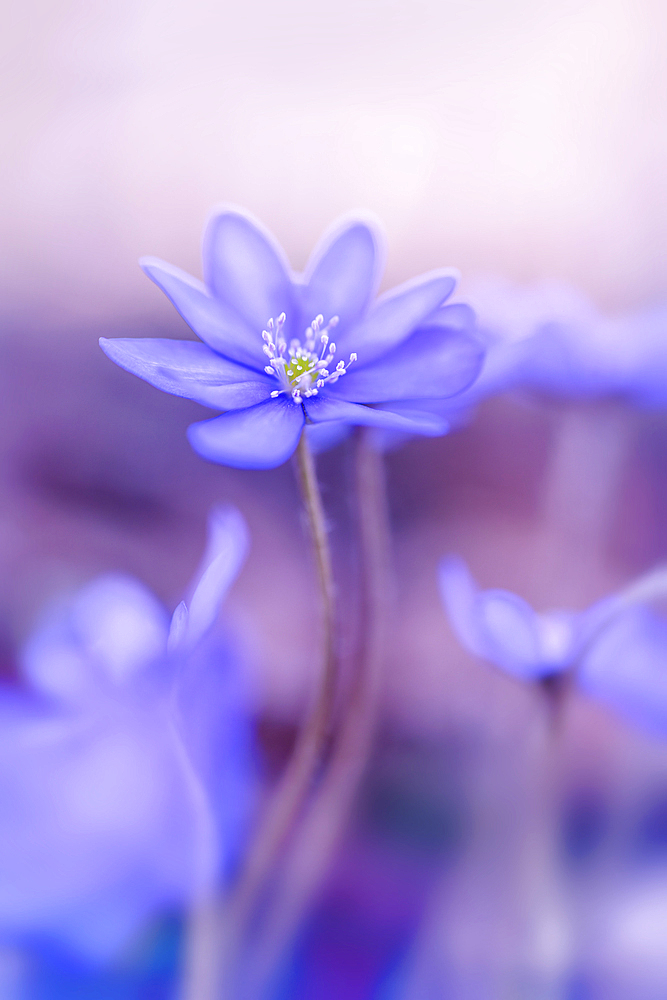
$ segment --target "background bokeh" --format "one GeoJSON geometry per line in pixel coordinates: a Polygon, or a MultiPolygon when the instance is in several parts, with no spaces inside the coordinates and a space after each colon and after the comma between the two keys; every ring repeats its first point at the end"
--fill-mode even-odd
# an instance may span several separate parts
{"type": "MultiPolygon", "coordinates": [[[[667,8],[657,1],[558,2],[467,0],[212,3],[195,0],[42,3],[4,1],[2,15],[0,362],[0,650],[7,675],[46,602],[107,569],[133,572],[173,608],[200,556],[208,507],[221,497],[240,506],[254,537],[249,563],[229,600],[228,613],[250,652],[248,675],[266,760],[278,762],[303,704],[317,632],[317,608],[290,469],[244,473],[207,465],[189,451],[183,430],[205,411],[152,389],[112,366],[97,348],[98,336],[189,336],[168,303],[135,265],[140,254],[156,254],[199,276],[201,231],[210,206],[223,201],[245,205],[274,231],[298,270],[321,231],[341,212],[360,207],[378,213],[389,236],[386,287],[441,264],[461,268],[461,296],[488,272],[522,283],[554,278],[577,286],[608,314],[667,298],[665,140],[667,8]],[[300,629],[283,627],[297,614],[300,629]]],[[[554,891],[530,842],[545,814],[541,706],[536,694],[464,654],[448,629],[434,583],[437,561],[448,550],[465,555],[483,585],[514,589],[540,608],[583,607],[667,557],[667,420],[614,400],[591,403],[511,398],[487,401],[470,424],[445,439],[411,442],[387,458],[396,570],[394,630],[385,675],[381,738],[368,782],[303,944],[289,996],[393,996],[381,983],[399,981],[413,999],[500,997],[525,967],[552,983],[569,970],[561,992],[524,995],[652,999],[667,987],[667,747],[577,694],[570,700],[553,775],[563,873],[554,891]],[[533,943],[525,946],[524,924],[536,929],[533,943]]],[[[339,494],[349,470],[346,445],[321,460],[341,572],[347,572],[349,512],[339,494]]],[[[21,961],[8,950],[8,983],[21,961]]]]}

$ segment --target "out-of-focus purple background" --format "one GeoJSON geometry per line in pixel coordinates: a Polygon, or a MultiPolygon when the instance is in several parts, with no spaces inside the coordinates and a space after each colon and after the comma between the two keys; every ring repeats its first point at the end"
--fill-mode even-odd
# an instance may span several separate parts
{"type": "MultiPolygon", "coordinates": [[[[200,231],[210,206],[223,200],[247,206],[274,231],[299,269],[318,235],[338,213],[355,208],[373,209],[383,220],[390,244],[386,286],[438,265],[455,265],[464,273],[460,297],[478,276],[492,272],[525,284],[548,277],[576,285],[607,313],[667,298],[667,200],[664,195],[667,10],[658,2],[388,2],[343,3],[81,2],[52,5],[27,1],[3,8],[0,347],[0,650],[7,674],[46,603],[105,570],[125,570],[141,579],[172,609],[198,561],[210,504],[230,500],[246,514],[254,542],[249,560],[226,608],[248,651],[248,680],[267,758],[277,760],[302,706],[317,637],[317,608],[290,470],[242,472],[207,465],[190,452],[183,431],[204,410],[158,392],[112,366],[97,348],[98,336],[187,336],[187,330],[135,263],[140,254],[156,254],[198,275],[200,231]],[[283,626],[296,614],[305,625],[296,632],[283,626]]],[[[379,745],[354,822],[322,892],[285,995],[302,997],[406,995],[413,1000],[524,995],[652,1000],[667,991],[667,747],[575,693],[568,706],[555,772],[562,871],[552,886],[535,840],[544,817],[540,698],[463,652],[448,629],[435,586],[437,560],[448,550],[465,556],[483,585],[508,587],[542,608],[585,606],[667,557],[667,417],[610,400],[594,403],[506,398],[487,401],[470,425],[445,438],[410,443],[387,458],[397,583],[379,745]]],[[[338,495],[350,461],[345,446],[322,459],[322,473],[343,572],[349,511],[338,495]]],[[[7,983],[23,958],[7,946],[7,983]]]]}

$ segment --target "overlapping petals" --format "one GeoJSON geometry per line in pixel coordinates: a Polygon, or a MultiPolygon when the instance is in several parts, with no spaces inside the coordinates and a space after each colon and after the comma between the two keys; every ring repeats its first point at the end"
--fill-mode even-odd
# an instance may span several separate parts
{"type": "Polygon", "coordinates": [[[210,350],[202,343],[154,338],[138,339],[119,339],[102,339],[100,343],[105,353],[121,367],[139,376],[154,386],[172,394],[188,398],[208,406],[223,409],[233,409],[250,406],[269,398],[272,385],[266,377],[250,370],[210,350]]]}
{"type": "Polygon", "coordinates": [[[188,431],[188,439],[197,453],[212,461],[241,468],[273,468],[287,460],[295,450],[305,422],[305,418],[302,407],[289,400],[269,400],[249,408],[232,411],[216,418],[191,425],[188,431]]]}
{"type": "Polygon", "coordinates": [[[479,341],[470,333],[471,313],[465,306],[442,307],[458,280],[455,271],[439,270],[413,280],[374,300],[385,256],[382,239],[374,223],[365,219],[348,219],[333,227],[318,245],[303,276],[292,274],[280,246],[258,222],[240,210],[227,207],[213,216],[206,230],[203,249],[205,285],[169,265],[151,258],[142,261],[143,268],[169,298],[203,343],[167,340],[101,340],[101,347],[114,362],[160,389],[226,412],[222,416],[191,426],[188,437],[196,451],[212,461],[247,468],[269,468],[281,464],[293,453],[305,424],[340,421],[345,425],[360,424],[411,434],[437,434],[446,432],[449,423],[429,405],[421,412],[420,401],[446,398],[465,389],[478,376],[483,354],[479,341]],[[306,371],[288,374],[289,351],[297,340],[307,353],[306,371]],[[267,356],[263,335],[264,329],[273,329],[277,340],[267,356]],[[334,322],[325,332],[337,353],[320,340],[322,326],[334,322]]]}
{"type": "Polygon", "coordinates": [[[353,220],[335,225],[323,238],[311,256],[301,290],[302,318],[307,317],[306,323],[319,312],[328,318],[337,314],[343,330],[359,320],[366,312],[377,290],[384,264],[384,250],[382,238],[373,222],[366,220],[353,220]]]}
{"type": "Polygon", "coordinates": [[[478,316],[480,332],[488,348],[482,372],[471,391],[458,401],[470,406],[490,394],[518,389],[577,398],[612,396],[623,397],[640,406],[664,407],[667,396],[665,390],[667,366],[667,305],[663,303],[647,308],[609,316],[602,315],[589,300],[575,289],[552,282],[542,282],[530,287],[520,288],[499,281],[487,280],[472,287],[470,295],[478,316]]]}
{"type": "Polygon", "coordinates": [[[470,338],[466,333],[433,326],[415,332],[405,341],[372,364],[352,368],[345,378],[331,388],[332,394],[345,394],[346,398],[353,397],[359,403],[375,403],[396,400],[447,397],[455,395],[471,384],[479,370],[482,352],[471,350],[470,338]]]}
{"type": "Polygon", "coordinates": [[[464,561],[450,555],[441,562],[439,569],[440,592],[452,628],[460,642],[472,653],[491,662],[514,677],[534,681],[566,671],[572,671],[580,687],[590,695],[608,704],[645,728],[663,735],[667,732],[667,622],[646,606],[633,604],[624,592],[604,598],[580,613],[564,612],[536,613],[530,605],[516,594],[499,590],[479,591],[464,561]]]}
{"type": "Polygon", "coordinates": [[[227,358],[247,365],[252,369],[262,372],[264,361],[257,353],[254,332],[238,313],[221,300],[214,298],[203,284],[179,269],[156,258],[145,257],[140,260],[141,268],[167,296],[185,321],[210,348],[227,358]]]}
{"type": "Polygon", "coordinates": [[[651,731],[664,737],[667,733],[667,622],[647,607],[637,607],[622,615],[602,632],[598,640],[583,658],[579,672],[579,683],[588,694],[608,704],[651,731]]]}
{"type": "Polygon", "coordinates": [[[205,281],[212,295],[236,312],[256,334],[264,328],[269,317],[276,317],[283,311],[288,318],[288,335],[296,335],[296,328],[292,333],[291,324],[296,324],[298,300],[287,261],[281,249],[270,233],[258,222],[241,211],[225,210],[211,217],[204,236],[203,253],[205,281]]]}
{"type": "Polygon", "coordinates": [[[0,689],[0,791],[5,807],[0,815],[0,931],[14,938],[39,936],[91,959],[107,959],[125,947],[146,921],[165,908],[187,906],[205,878],[216,879],[229,863],[249,791],[246,729],[234,655],[226,643],[206,636],[245,557],[249,538],[242,517],[232,508],[216,508],[210,516],[208,548],[186,598],[170,623],[164,608],[139,581],[115,573],[93,581],[45,621],[26,645],[21,665],[31,690],[18,694],[15,688],[0,689]],[[202,853],[202,797],[214,835],[215,850],[202,853]],[[193,783],[198,784],[197,803],[193,802],[193,783]]]}
{"type": "Polygon", "coordinates": [[[450,270],[441,270],[413,279],[381,296],[366,318],[344,339],[340,338],[342,347],[356,350],[362,358],[363,365],[373,361],[401,343],[414,331],[451,295],[458,281],[458,272],[450,270]]]}
{"type": "Polygon", "coordinates": [[[465,563],[456,557],[450,556],[441,562],[439,570],[440,591],[451,625],[460,641],[473,653],[488,660],[514,676],[524,679],[534,679],[561,671],[569,665],[577,647],[577,633],[572,616],[557,614],[549,616],[538,616],[528,603],[513,593],[501,590],[479,591],[465,563]]]}

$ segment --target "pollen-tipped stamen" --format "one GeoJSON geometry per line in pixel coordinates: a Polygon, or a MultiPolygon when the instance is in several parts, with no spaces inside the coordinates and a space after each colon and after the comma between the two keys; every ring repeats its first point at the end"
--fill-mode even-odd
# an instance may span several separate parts
{"type": "Polygon", "coordinates": [[[271,391],[271,397],[275,398],[283,393],[290,395],[295,402],[301,402],[303,398],[315,395],[328,382],[333,382],[346,372],[350,364],[357,359],[357,354],[351,354],[348,364],[340,360],[333,371],[328,370],[336,352],[336,344],[330,341],[330,332],[338,323],[338,316],[333,316],[327,325],[323,328],[324,318],[320,313],[306,329],[303,343],[297,338],[292,339],[288,348],[282,332],[286,319],[285,313],[281,313],[277,320],[269,319],[266,330],[262,331],[263,349],[270,362],[264,369],[267,374],[275,376],[282,383],[282,389],[271,391]],[[319,354],[315,350],[317,337],[321,344],[319,354]],[[284,357],[286,349],[289,357],[284,357]]]}

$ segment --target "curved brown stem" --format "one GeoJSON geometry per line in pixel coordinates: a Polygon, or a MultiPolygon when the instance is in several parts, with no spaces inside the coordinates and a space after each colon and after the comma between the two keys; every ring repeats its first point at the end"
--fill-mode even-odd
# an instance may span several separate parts
{"type": "Polygon", "coordinates": [[[379,681],[384,652],[389,566],[389,530],[382,456],[372,447],[367,429],[360,429],[356,436],[355,470],[358,531],[361,560],[360,628],[353,684],[335,740],[329,765],[287,857],[275,895],[254,949],[249,997],[261,996],[293,939],[319,885],[341,835],[368,760],[376,723],[379,681]]]}
{"type": "Polygon", "coordinates": [[[335,600],[331,556],[321,495],[317,480],[314,461],[304,432],[301,437],[296,454],[298,476],[302,497],[307,515],[315,559],[323,610],[323,665],[313,707],[299,735],[291,758],[276,788],[247,857],[246,863],[227,907],[224,950],[231,959],[251,922],[289,835],[298,819],[315,780],[329,737],[331,717],[339,670],[339,661],[334,637],[335,619],[335,600]]]}

